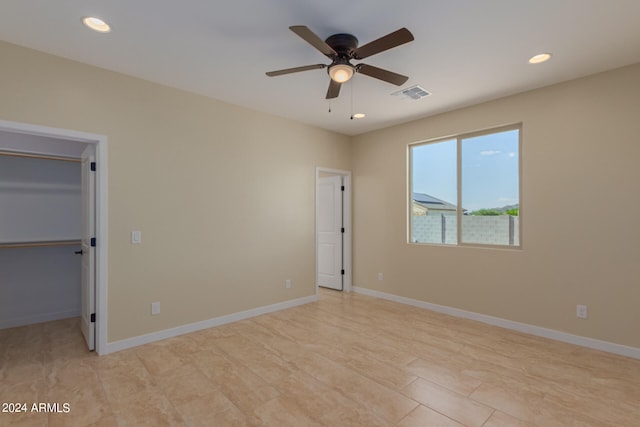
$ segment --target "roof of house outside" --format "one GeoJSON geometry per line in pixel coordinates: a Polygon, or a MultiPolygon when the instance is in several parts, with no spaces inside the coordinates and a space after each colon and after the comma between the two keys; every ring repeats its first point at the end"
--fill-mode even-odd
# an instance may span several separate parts
{"type": "Polygon", "coordinates": [[[418,204],[429,209],[440,210],[444,210],[451,211],[449,210],[457,211],[457,206],[450,203],[427,194],[414,192],[413,191],[412,196],[413,201],[418,204]]]}

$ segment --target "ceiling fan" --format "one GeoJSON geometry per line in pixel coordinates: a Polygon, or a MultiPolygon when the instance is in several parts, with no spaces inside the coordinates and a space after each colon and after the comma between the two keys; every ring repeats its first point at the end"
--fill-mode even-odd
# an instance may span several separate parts
{"type": "Polygon", "coordinates": [[[338,97],[342,83],[346,82],[352,78],[355,73],[360,73],[399,86],[403,85],[409,77],[363,63],[352,65],[350,60],[360,60],[414,40],[412,33],[407,28],[402,28],[359,47],[357,38],[350,34],[335,34],[330,36],[324,41],[306,26],[291,26],[289,29],[333,61],[329,64],[316,64],[267,72],[266,75],[270,77],[316,69],[328,68],[328,73],[331,78],[325,99],[330,99],[338,97]]]}

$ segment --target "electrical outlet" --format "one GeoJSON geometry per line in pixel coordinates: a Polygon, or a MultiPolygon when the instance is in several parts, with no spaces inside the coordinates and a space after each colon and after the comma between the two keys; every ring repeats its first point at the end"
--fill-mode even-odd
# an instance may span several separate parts
{"type": "Polygon", "coordinates": [[[151,304],[151,313],[152,315],[156,315],[160,314],[160,302],[154,302],[152,303],[151,304]]]}
{"type": "Polygon", "coordinates": [[[132,231],[131,234],[131,243],[134,244],[141,244],[141,231],[132,231]]]}
{"type": "Polygon", "coordinates": [[[287,288],[291,288],[292,284],[291,283],[291,279],[286,279],[285,283],[285,287],[287,288]]]}
{"type": "Polygon", "coordinates": [[[576,314],[577,318],[583,319],[587,319],[588,315],[588,309],[586,305],[577,305],[576,308],[576,314]]]}
{"type": "Polygon", "coordinates": [[[379,272],[378,275],[378,279],[379,281],[383,281],[384,277],[383,273],[381,272],[379,272]]]}

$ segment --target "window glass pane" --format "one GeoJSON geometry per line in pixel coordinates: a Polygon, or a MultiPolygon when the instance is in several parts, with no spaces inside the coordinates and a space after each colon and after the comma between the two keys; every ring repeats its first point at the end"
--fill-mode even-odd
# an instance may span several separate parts
{"type": "Polygon", "coordinates": [[[461,144],[461,197],[463,210],[461,239],[463,243],[472,243],[498,245],[519,245],[519,130],[510,130],[503,132],[462,139],[461,144]]]}
{"type": "Polygon", "coordinates": [[[411,168],[412,172],[411,183],[412,200],[411,205],[411,242],[420,243],[457,244],[457,154],[457,141],[453,139],[444,141],[415,146],[411,147],[411,168]]]}

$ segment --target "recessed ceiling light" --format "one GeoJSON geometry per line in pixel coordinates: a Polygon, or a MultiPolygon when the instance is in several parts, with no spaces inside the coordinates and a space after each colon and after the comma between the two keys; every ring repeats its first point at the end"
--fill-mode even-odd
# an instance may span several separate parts
{"type": "Polygon", "coordinates": [[[94,17],[85,17],[82,21],[84,25],[93,30],[99,32],[103,33],[107,33],[111,31],[110,26],[106,22],[101,19],[94,17]]]}
{"type": "Polygon", "coordinates": [[[531,64],[537,64],[542,63],[547,61],[551,58],[551,54],[547,53],[542,53],[534,56],[530,58],[528,62],[531,64]]]}
{"type": "Polygon", "coordinates": [[[357,119],[364,118],[366,115],[363,113],[357,113],[353,115],[353,118],[357,119]]]}

